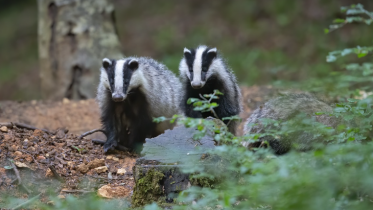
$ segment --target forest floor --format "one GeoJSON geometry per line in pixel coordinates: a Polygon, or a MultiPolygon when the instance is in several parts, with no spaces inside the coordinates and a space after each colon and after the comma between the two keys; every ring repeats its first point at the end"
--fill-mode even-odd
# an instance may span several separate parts
{"type": "MultiPolygon", "coordinates": [[[[100,128],[99,113],[98,107],[94,99],[75,101],[65,100],[52,102],[38,101],[19,102],[11,101],[0,101],[0,124],[12,122],[27,124],[39,129],[26,129],[19,126],[0,126],[0,192],[5,192],[7,196],[11,196],[19,198],[30,198],[41,193],[42,201],[48,202],[47,191],[52,189],[61,199],[68,194],[79,194],[95,193],[102,197],[111,198],[130,198],[133,192],[134,184],[132,169],[138,155],[127,152],[116,151],[110,154],[104,154],[102,146],[92,143],[91,139],[106,139],[102,133],[96,133],[81,139],[78,136],[89,130],[100,128]],[[50,132],[42,131],[46,129],[50,132]]],[[[274,89],[266,86],[241,87],[243,98],[243,104],[244,110],[241,115],[242,119],[246,119],[252,111],[278,92],[274,89]]],[[[242,136],[243,120],[239,129],[242,136]]],[[[0,193],[0,205],[3,197],[0,193]]]]}

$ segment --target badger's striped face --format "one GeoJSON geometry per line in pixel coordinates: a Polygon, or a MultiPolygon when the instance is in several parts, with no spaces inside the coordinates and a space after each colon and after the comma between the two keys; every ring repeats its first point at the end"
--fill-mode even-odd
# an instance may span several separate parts
{"type": "Polygon", "coordinates": [[[101,71],[101,79],[105,84],[107,88],[111,91],[112,95],[112,100],[116,102],[120,102],[125,100],[132,76],[134,72],[138,69],[139,65],[138,61],[135,59],[111,60],[105,57],[102,64],[103,68],[101,71]]]}
{"type": "Polygon", "coordinates": [[[208,79],[209,75],[211,75],[210,69],[211,65],[214,61],[217,55],[217,49],[215,48],[209,48],[205,46],[201,46],[196,49],[188,50],[190,49],[184,48],[184,55],[185,63],[189,72],[184,72],[188,77],[191,83],[191,86],[195,89],[199,89],[203,87],[208,79]]]}

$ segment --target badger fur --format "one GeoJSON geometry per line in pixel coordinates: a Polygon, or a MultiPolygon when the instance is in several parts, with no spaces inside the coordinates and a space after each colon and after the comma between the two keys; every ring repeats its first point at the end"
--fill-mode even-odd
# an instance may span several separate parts
{"type": "MultiPolygon", "coordinates": [[[[335,117],[331,116],[327,114],[317,115],[314,113],[318,112],[331,113],[334,109],[326,103],[320,100],[311,94],[303,93],[292,93],[272,99],[259,108],[255,110],[247,120],[244,127],[244,134],[264,133],[270,129],[274,129],[273,125],[264,125],[261,120],[264,119],[271,119],[282,122],[292,120],[300,120],[295,118],[304,116],[311,117],[317,122],[321,123],[327,126],[335,128],[339,124],[339,120],[335,117]]],[[[280,155],[286,153],[296,144],[298,150],[303,151],[311,149],[312,144],[316,142],[322,142],[323,137],[314,134],[301,129],[295,131],[289,136],[283,136],[276,138],[269,136],[262,137],[259,142],[250,144],[247,142],[242,143],[244,146],[253,147],[259,146],[260,142],[267,141],[276,154],[280,155]]],[[[297,124],[299,121],[295,121],[297,124]]]]}
{"type": "MultiPolygon", "coordinates": [[[[192,104],[187,105],[187,100],[190,98],[200,98],[200,94],[212,94],[216,88],[225,95],[219,96],[219,99],[214,99],[213,102],[216,102],[219,106],[214,109],[218,118],[221,119],[225,117],[230,117],[239,114],[242,109],[241,104],[241,94],[235,77],[233,73],[221,57],[219,56],[216,48],[210,48],[206,46],[200,46],[195,49],[190,49],[184,48],[184,56],[181,61],[179,67],[181,83],[182,83],[183,94],[181,102],[181,107],[187,117],[200,118],[214,117],[212,113],[208,112],[202,112],[194,111],[192,104]]],[[[236,129],[238,125],[238,121],[231,121],[228,126],[230,132],[236,135],[236,129]]],[[[225,120],[224,123],[228,124],[229,120],[225,120]]]]}
{"type": "Polygon", "coordinates": [[[177,77],[163,65],[150,58],[136,57],[130,57],[118,60],[111,60],[107,58],[103,59],[101,71],[100,82],[98,88],[97,100],[101,111],[101,120],[108,139],[104,145],[105,152],[120,145],[137,152],[141,151],[145,138],[154,137],[162,133],[167,129],[172,128],[171,123],[165,122],[157,124],[153,122],[153,117],[171,117],[175,114],[181,113],[179,106],[181,85],[177,77]]]}

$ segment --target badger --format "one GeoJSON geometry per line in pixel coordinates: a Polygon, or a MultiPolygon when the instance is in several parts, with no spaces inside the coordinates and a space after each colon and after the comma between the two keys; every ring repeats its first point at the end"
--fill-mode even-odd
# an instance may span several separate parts
{"type": "MultiPolygon", "coordinates": [[[[183,91],[181,99],[181,107],[186,117],[199,118],[215,117],[212,113],[195,111],[192,104],[187,104],[187,100],[190,98],[200,98],[200,95],[213,93],[216,89],[225,94],[216,99],[212,100],[219,105],[214,110],[218,118],[221,119],[225,117],[230,117],[239,114],[242,109],[241,102],[241,95],[240,90],[237,84],[236,78],[231,69],[227,65],[223,58],[219,56],[216,48],[210,48],[206,46],[199,46],[195,49],[190,49],[184,48],[184,56],[181,61],[179,66],[180,76],[183,91]]],[[[224,123],[228,125],[228,128],[231,133],[236,134],[236,129],[238,125],[238,121],[234,121],[224,120],[224,123]]]]}
{"type": "Polygon", "coordinates": [[[153,122],[153,117],[171,117],[175,114],[181,114],[179,105],[181,84],[178,78],[164,65],[150,58],[140,57],[128,57],[123,59],[115,60],[104,58],[102,62],[100,80],[97,93],[97,99],[101,113],[101,121],[105,132],[107,136],[107,140],[104,145],[104,151],[120,147],[124,147],[136,152],[140,152],[145,141],[145,138],[154,137],[173,127],[169,122],[164,122],[157,124],[153,122]]]}
{"type": "MultiPolygon", "coordinates": [[[[324,137],[319,132],[313,133],[309,131],[313,128],[305,127],[301,127],[302,121],[306,117],[315,122],[321,123],[329,127],[336,128],[337,125],[341,123],[340,119],[333,116],[327,115],[333,111],[333,109],[329,104],[308,93],[291,93],[270,100],[255,110],[247,120],[244,126],[244,135],[260,133],[265,133],[270,130],[277,130],[282,129],[269,124],[263,123],[262,119],[271,119],[280,122],[289,122],[293,120],[292,128],[292,132],[288,135],[275,137],[271,135],[267,135],[259,139],[259,141],[253,143],[243,142],[243,145],[247,147],[258,147],[266,140],[276,155],[286,154],[292,147],[296,146],[297,150],[302,151],[306,151],[312,148],[312,144],[317,143],[326,143],[322,141],[324,137]],[[319,112],[321,114],[315,114],[319,112]]],[[[304,126],[313,126],[312,124],[304,126]]]]}

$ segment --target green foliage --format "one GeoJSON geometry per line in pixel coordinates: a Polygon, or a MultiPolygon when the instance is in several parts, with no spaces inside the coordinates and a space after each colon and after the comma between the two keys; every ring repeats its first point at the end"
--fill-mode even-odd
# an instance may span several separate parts
{"type": "Polygon", "coordinates": [[[80,210],[84,209],[84,210],[107,209],[128,209],[129,205],[128,201],[124,199],[113,199],[109,200],[103,199],[91,194],[91,195],[82,196],[76,197],[78,196],[67,195],[66,198],[61,199],[54,195],[46,196],[43,200],[47,199],[49,202],[46,204],[40,201],[38,196],[33,197],[24,199],[20,199],[10,198],[5,199],[7,202],[1,207],[12,209],[17,206],[22,205],[22,208],[32,209],[49,210],[55,209],[64,210],[80,210]]]}
{"type": "MultiPolygon", "coordinates": [[[[345,56],[356,53],[358,59],[366,59],[372,50],[373,46],[351,48],[331,52],[326,59],[331,62],[346,57],[341,63],[344,71],[330,72],[329,76],[322,79],[311,79],[297,86],[302,88],[336,97],[337,102],[332,113],[316,112],[315,116],[329,115],[339,120],[339,125],[333,128],[317,122],[304,114],[297,115],[293,119],[285,121],[279,121],[263,118],[261,123],[270,127],[265,133],[252,134],[242,137],[234,137],[227,132],[220,136],[227,144],[217,146],[211,154],[227,161],[222,173],[217,165],[184,169],[186,172],[198,174],[200,178],[219,179],[219,183],[214,183],[214,187],[193,187],[181,193],[178,198],[179,205],[174,209],[311,209],[336,209],[340,210],[349,209],[371,209],[371,202],[373,195],[371,174],[373,173],[372,136],[373,113],[372,108],[373,101],[371,81],[372,69],[372,63],[365,61],[361,63],[352,62],[345,56]],[[321,138],[322,142],[317,142],[306,152],[300,152],[294,149],[282,156],[275,156],[270,149],[258,148],[253,153],[240,145],[242,141],[254,141],[269,135],[278,139],[285,137],[290,138],[300,132],[309,134],[307,138],[321,138]]],[[[327,32],[334,30],[348,23],[360,21],[369,25],[373,19],[372,13],[365,10],[361,4],[341,8],[348,16],[344,19],[337,19],[327,32]],[[368,18],[359,16],[365,14],[368,18]]],[[[190,122],[195,120],[187,119],[181,122],[190,123],[189,126],[200,126],[190,122]]],[[[210,108],[198,102],[196,106],[204,106],[204,111],[210,108]]],[[[190,103],[197,103],[198,99],[191,99],[190,103]]],[[[195,119],[204,124],[203,119],[195,119]]],[[[310,145],[314,142],[306,142],[310,145]]]]}

